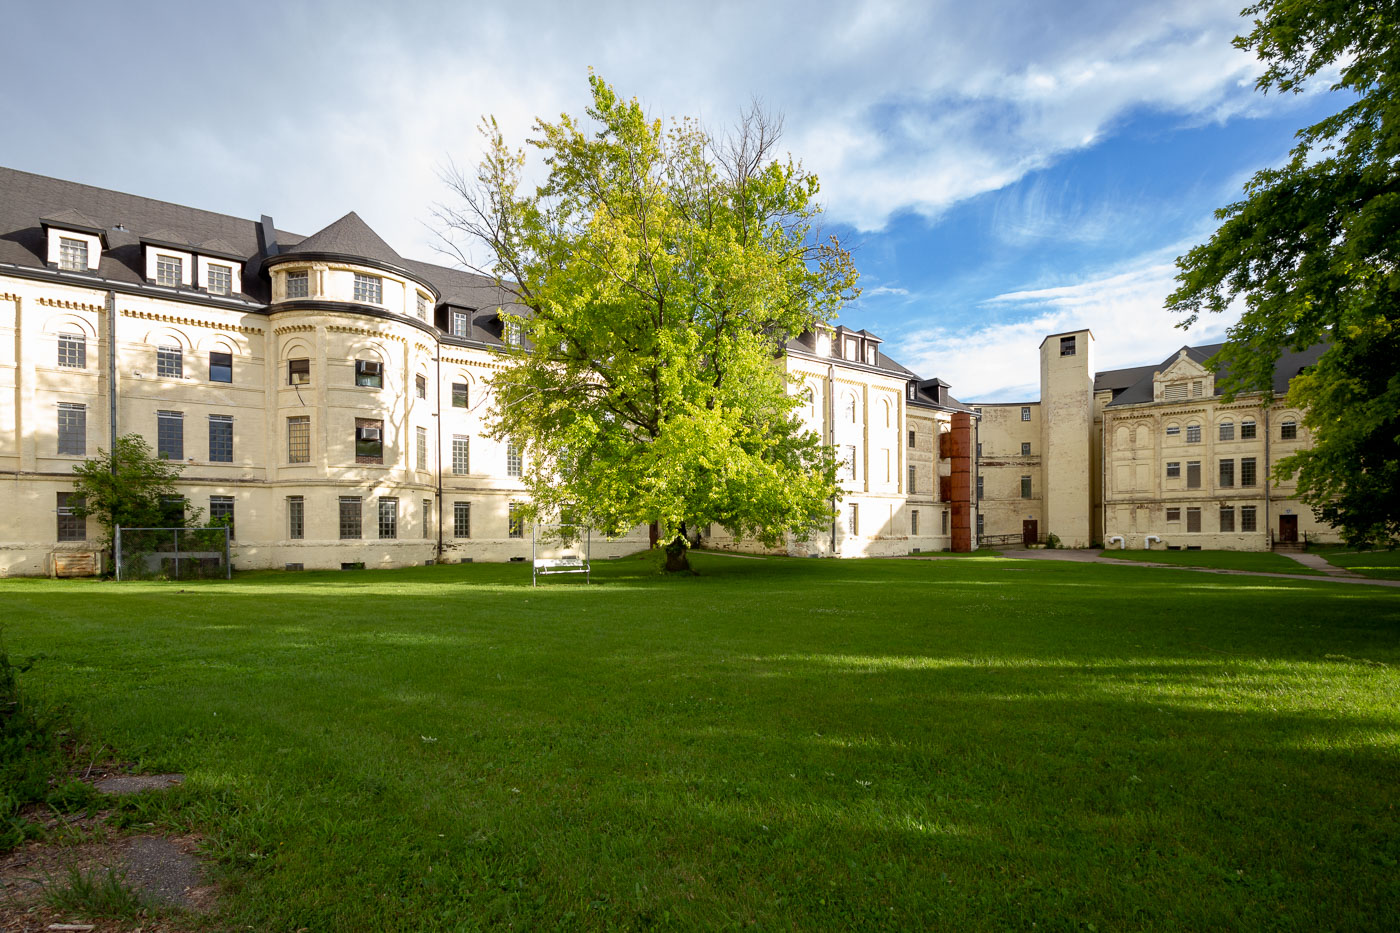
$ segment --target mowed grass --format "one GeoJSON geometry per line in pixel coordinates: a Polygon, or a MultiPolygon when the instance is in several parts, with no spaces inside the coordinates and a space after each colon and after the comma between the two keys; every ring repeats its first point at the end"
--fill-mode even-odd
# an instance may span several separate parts
{"type": "Polygon", "coordinates": [[[1107,549],[1100,556],[1118,560],[1157,563],[1188,567],[1306,575],[1320,575],[1319,571],[1313,570],[1286,556],[1271,552],[1255,552],[1220,550],[1150,550],[1127,550],[1107,549]]]}
{"type": "Polygon", "coordinates": [[[1377,579],[1400,580],[1400,550],[1370,550],[1360,551],[1342,546],[1325,546],[1313,549],[1317,554],[1335,566],[1344,568],[1352,572],[1377,579]]]}
{"type": "Polygon", "coordinates": [[[1010,559],[819,561],[696,555],[697,577],[659,578],[644,559],[600,563],[589,588],[570,580],[531,590],[525,566],[475,564],[381,572],[248,575],[223,584],[8,581],[0,584],[10,653],[49,655],[24,680],[31,693],[67,706],[118,756],[189,775],[186,785],[127,819],[192,823],[207,833],[225,890],[220,923],[263,929],[345,930],[738,928],[779,929],[1393,929],[1400,925],[1400,593],[1383,587],[1010,559]]]}

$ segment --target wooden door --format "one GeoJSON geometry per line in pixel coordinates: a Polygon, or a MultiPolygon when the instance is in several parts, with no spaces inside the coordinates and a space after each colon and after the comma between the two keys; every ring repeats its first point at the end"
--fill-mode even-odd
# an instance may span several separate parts
{"type": "Polygon", "coordinates": [[[1296,543],[1298,540],[1297,515],[1281,515],[1279,518],[1279,539],[1281,543],[1296,543]]]}
{"type": "Polygon", "coordinates": [[[1038,522],[1035,520],[1023,520],[1023,544],[1029,546],[1037,543],[1038,539],[1038,522]]]}

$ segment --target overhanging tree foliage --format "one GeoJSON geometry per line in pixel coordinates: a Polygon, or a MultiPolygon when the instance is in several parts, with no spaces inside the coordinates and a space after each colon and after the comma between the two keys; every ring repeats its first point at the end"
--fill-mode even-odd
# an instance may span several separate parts
{"type": "Polygon", "coordinates": [[[589,125],[565,115],[556,123],[537,121],[531,144],[544,153],[549,178],[531,192],[522,191],[523,151],[509,149],[493,120],[484,125],[489,150],[474,179],[447,177],[461,200],[438,211],[445,225],[485,245],[492,258],[491,272],[512,288],[528,313],[513,318],[528,338],[509,367],[494,379],[493,433],[516,440],[528,453],[526,476],[537,514],[570,513],[613,535],[647,522],[671,540],[684,525],[714,524],[773,545],[787,534],[806,535],[830,520],[836,469],[831,451],[801,426],[779,358],[786,339],[827,321],[855,292],[855,266],[837,240],[818,237],[818,180],[791,160],[772,157],[780,129],[754,107],[730,139],[720,142],[686,119],[664,127],[594,76],[589,125]]]}
{"type": "Polygon", "coordinates": [[[1246,198],[1216,212],[1223,222],[1211,240],[1178,260],[1180,286],[1167,303],[1193,323],[1202,311],[1222,311],[1234,298],[1242,298],[1246,309],[1218,360],[1228,377],[1222,384],[1228,393],[1268,389],[1279,352],[1328,340],[1331,346],[1315,366],[1291,383],[1289,402],[1305,409],[1313,446],[1278,462],[1281,477],[1298,476],[1298,496],[1354,543],[1395,543],[1400,536],[1400,270],[1397,266],[1400,223],[1400,4],[1392,0],[1265,0],[1247,8],[1243,15],[1255,17],[1253,31],[1234,40],[1238,47],[1256,52],[1268,67],[1257,83],[1259,90],[1297,93],[1320,74],[1337,66],[1341,77],[1331,86],[1351,101],[1341,111],[1300,131],[1287,165],[1258,172],[1245,188],[1246,198]]]}
{"type": "Polygon", "coordinates": [[[203,510],[196,509],[188,517],[184,510],[171,511],[170,502],[182,499],[174,484],[181,472],[182,465],[157,457],[144,438],[136,433],[117,437],[113,450],[104,451],[74,467],[74,491],[77,502],[71,507],[75,516],[95,518],[104,530],[104,545],[111,551],[115,527],[161,527],[182,526],[197,519],[203,510]]]}

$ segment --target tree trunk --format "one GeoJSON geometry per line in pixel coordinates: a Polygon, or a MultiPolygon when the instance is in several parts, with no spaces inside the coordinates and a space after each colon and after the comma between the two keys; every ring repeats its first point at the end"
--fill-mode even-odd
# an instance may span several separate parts
{"type": "Polygon", "coordinates": [[[659,523],[654,521],[649,524],[648,532],[649,534],[649,547],[653,549],[657,547],[659,542],[659,523]]]}
{"type": "Polygon", "coordinates": [[[688,561],[688,553],[689,549],[683,536],[679,535],[666,545],[665,550],[666,555],[665,568],[666,573],[685,572],[690,572],[691,568],[688,561]]]}

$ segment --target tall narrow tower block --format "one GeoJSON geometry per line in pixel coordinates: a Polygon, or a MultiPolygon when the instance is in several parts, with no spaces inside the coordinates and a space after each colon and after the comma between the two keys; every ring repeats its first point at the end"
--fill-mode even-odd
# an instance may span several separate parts
{"type": "Polygon", "coordinates": [[[1041,439],[1044,484],[1043,495],[1046,534],[1055,534],[1066,547],[1086,547],[1092,542],[1091,515],[1093,410],[1094,354],[1092,333],[1086,329],[1047,336],[1040,346],[1041,401],[1041,439]]]}

